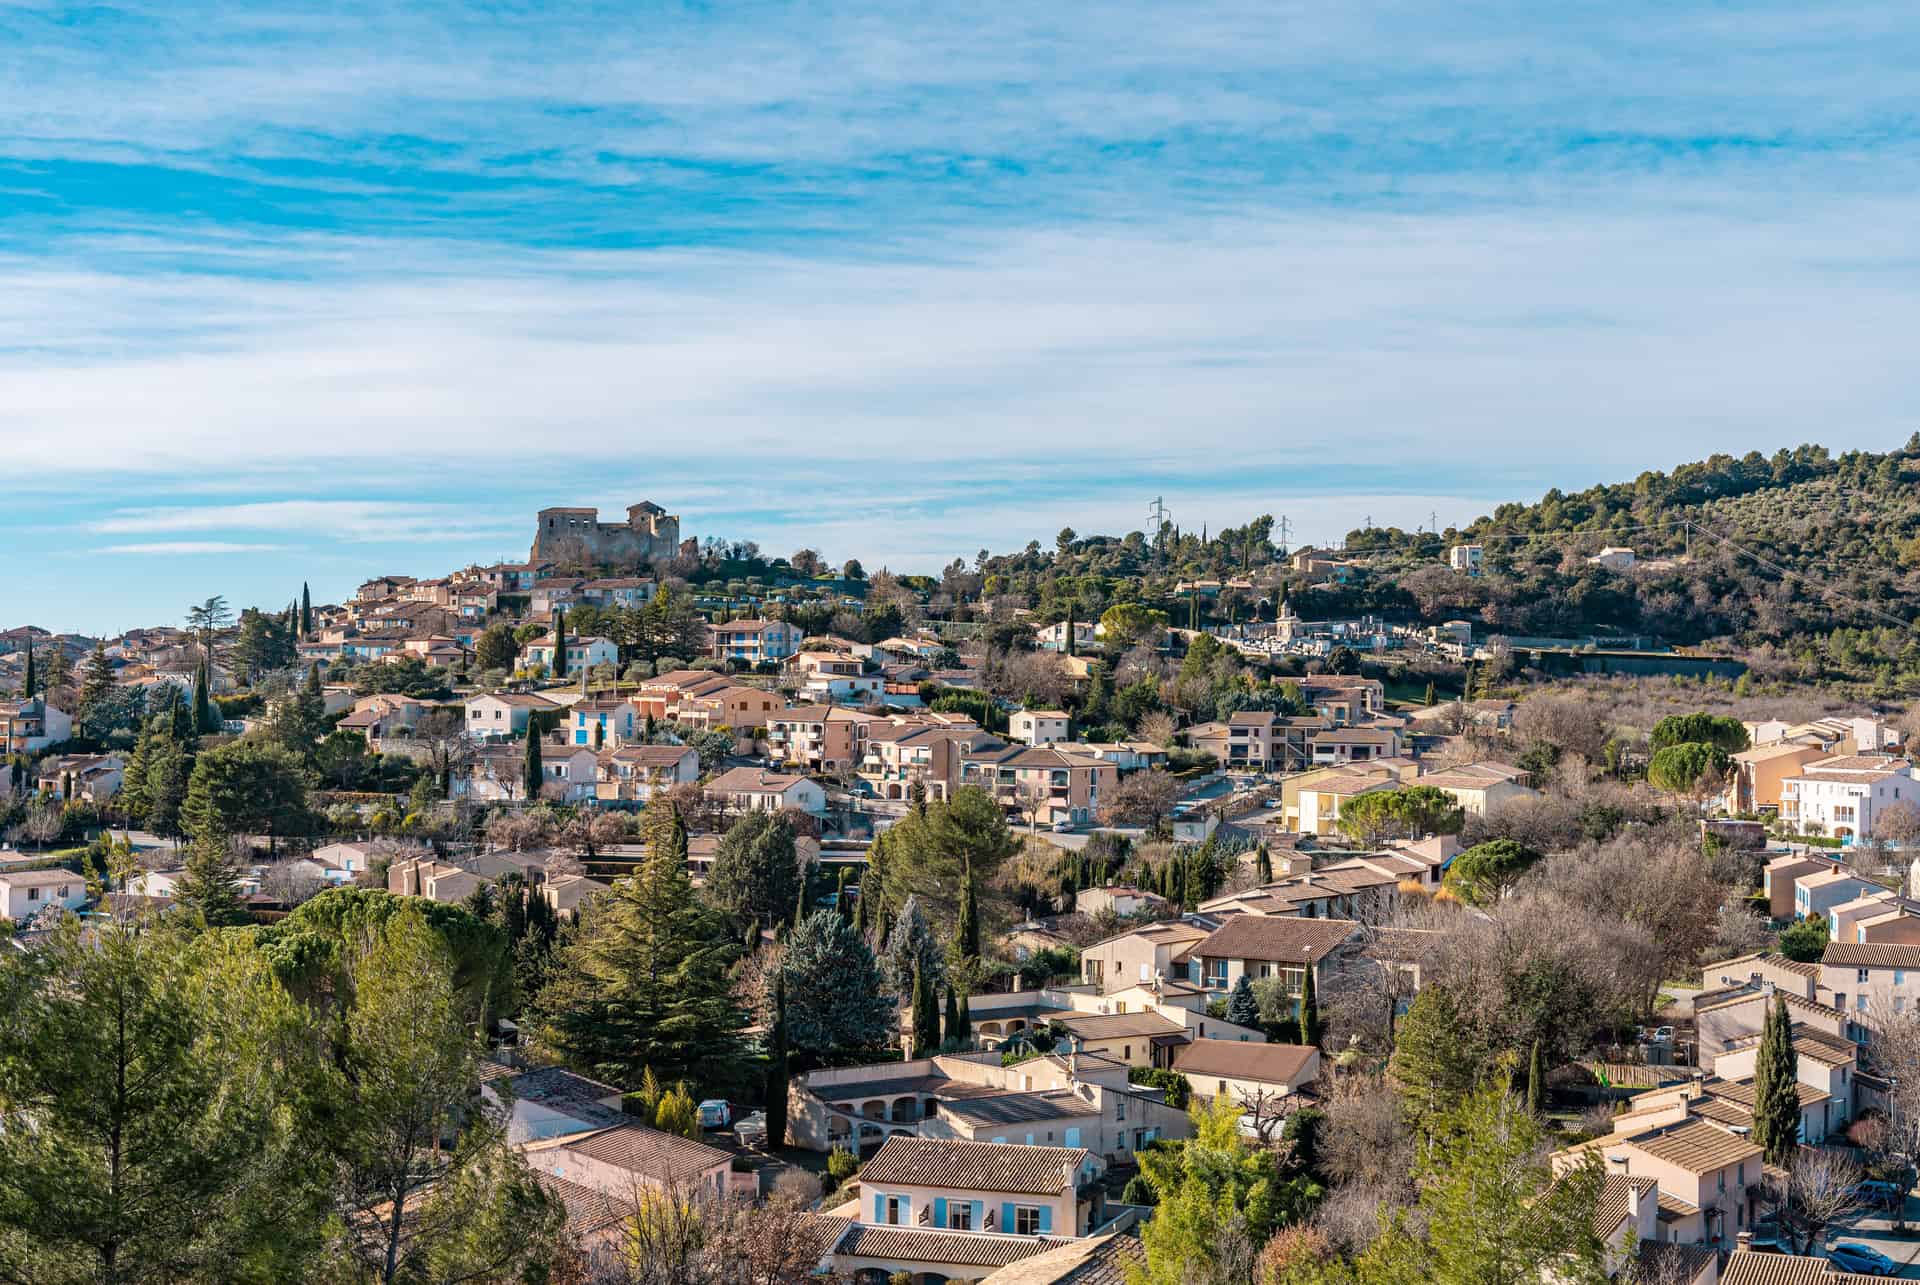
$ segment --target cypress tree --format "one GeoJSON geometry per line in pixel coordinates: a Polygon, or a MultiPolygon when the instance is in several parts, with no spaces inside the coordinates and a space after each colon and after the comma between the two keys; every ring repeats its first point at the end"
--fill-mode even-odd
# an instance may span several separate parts
{"type": "Polygon", "coordinates": [[[210,695],[210,676],[208,662],[203,655],[195,671],[192,704],[192,714],[196,735],[221,731],[221,722],[214,713],[210,695]]]}
{"type": "Polygon", "coordinates": [[[1437,694],[1435,684],[1430,681],[1426,685],[1424,703],[1426,707],[1432,707],[1436,702],[1437,694]]]}
{"type": "Polygon", "coordinates": [[[791,926],[796,927],[806,918],[809,912],[808,896],[809,890],[808,869],[804,861],[797,861],[796,866],[796,897],[791,919],[791,926]]]}
{"type": "Polygon", "coordinates": [[[299,630],[301,638],[310,640],[313,630],[313,621],[310,591],[308,584],[303,582],[300,601],[299,630]]]}
{"type": "Polygon", "coordinates": [[[950,983],[946,992],[944,1035],[945,1041],[953,1041],[957,1039],[960,1026],[959,1008],[955,989],[950,983]]]}
{"type": "Polygon", "coordinates": [[[846,892],[848,880],[849,868],[844,865],[838,868],[835,893],[835,910],[845,918],[849,915],[846,892]]]}
{"type": "Polygon", "coordinates": [[[940,1017],[938,1003],[931,974],[916,961],[914,971],[914,980],[911,1010],[912,1054],[916,1058],[930,1056],[940,1043],[939,1031],[940,1017]]]}
{"type": "Polygon", "coordinates": [[[1271,856],[1266,845],[1262,844],[1257,851],[1256,864],[1257,882],[1263,886],[1272,882],[1274,878],[1271,856]]]}
{"type": "Polygon", "coordinates": [[[1073,608],[1069,606],[1066,619],[1065,652],[1068,656],[1077,656],[1076,627],[1075,614],[1073,608]]]}
{"type": "Polygon", "coordinates": [[[963,884],[958,915],[958,947],[962,959],[978,958],[980,951],[980,938],[978,914],[970,863],[964,866],[963,884]]]}
{"type": "Polygon", "coordinates": [[[565,612],[557,609],[554,613],[552,663],[551,668],[552,676],[556,678],[563,677],[567,670],[565,619],[565,612]]]}
{"type": "Polygon", "coordinates": [[[789,1061],[786,1010],[785,973],[781,970],[775,972],[773,1001],[774,1013],[768,1051],[769,1060],[765,1084],[765,1115],[769,1148],[780,1148],[786,1146],[790,1066],[789,1061]]]}
{"type": "Polygon", "coordinates": [[[866,938],[869,924],[868,908],[868,898],[863,887],[853,898],[852,913],[852,921],[854,930],[866,938]]]}
{"type": "Polygon", "coordinates": [[[29,699],[36,695],[38,688],[36,654],[31,637],[29,637],[25,664],[24,685],[24,696],[29,699]]]}
{"type": "Polygon", "coordinates": [[[1527,1077],[1527,1100],[1529,1111],[1537,1116],[1541,1111],[1544,1099],[1544,1072],[1541,1042],[1536,1037],[1531,1046],[1527,1077]]]}
{"type": "Polygon", "coordinates": [[[1797,1084],[1797,1053],[1792,1044],[1791,1021],[1783,993],[1776,996],[1775,1004],[1765,1020],[1756,1059],[1754,1117],[1751,1141],[1762,1149],[1766,1162],[1784,1167],[1789,1164],[1796,1148],[1800,1116],[1800,1105],[1797,1084]]]}
{"type": "Polygon", "coordinates": [[[959,996],[958,1003],[958,1038],[966,1044],[971,1044],[973,1040],[973,1030],[970,1015],[970,1002],[968,992],[962,991],[959,996]]]}
{"type": "Polygon", "coordinates": [[[1314,989],[1314,970],[1310,962],[1304,969],[1299,1004],[1299,1043],[1304,1046],[1316,1044],[1318,1023],[1317,1016],[1317,1005],[1314,989]]]}
{"type": "Polygon", "coordinates": [[[537,725],[530,724],[527,739],[523,775],[524,797],[530,802],[538,799],[544,780],[544,771],[541,738],[537,725]]]}

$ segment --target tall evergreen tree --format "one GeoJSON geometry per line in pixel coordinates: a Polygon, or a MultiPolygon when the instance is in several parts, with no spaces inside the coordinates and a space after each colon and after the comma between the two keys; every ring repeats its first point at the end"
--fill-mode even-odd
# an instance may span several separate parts
{"type": "Polygon", "coordinates": [[[299,633],[301,638],[309,640],[313,637],[313,619],[310,589],[307,583],[303,582],[300,600],[299,633]]]}
{"type": "Polygon", "coordinates": [[[198,913],[209,927],[226,927],[247,923],[251,920],[243,904],[240,878],[224,839],[218,836],[193,843],[174,893],[175,904],[198,913]]]}
{"type": "Polygon", "coordinates": [[[1260,1023],[1259,1003],[1253,992],[1250,978],[1243,973],[1232,988],[1227,1005],[1227,1020],[1237,1025],[1258,1028],[1260,1023]]]}
{"type": "Polygon", "coordinates": [[[1532,1043],[1529,1058],[1527,1074],[1527,1099],[1528,1109],[1537,1116],[1541,1112],[1544,1102],[1544,1070],[1541,1041],[1537,1037],[1532,1043]]]}
{"type": "Polygon", "coordinates": [[[1304,1046],[1311,1046],[1317,1042],[1318,1032],[1318,1016],[1314,985],[1314,967],[1309,963],[1303,970],[1298,1016],[1299,1026],[1299,1043],[1304,1046]]]}
{"type": "Polygon", "coordinates": [[[87,664],[79,696],[78,711],[89,736],[103,738],[106,730],[100,725],[105,703],[110,697],[115,686],[115,675],[102,640],[96,642],[87,664]]]}
{"type": "Polygon", "coordinates": [[[756,813],[735,824],[720,841],[704,893],[710,903],[738,918],[771,925],[790,918],[800,895],[796,886],[803,882],[792,824],[783,816],[756,813]]]}
{"type": "Polygon", "coordinates": [[[1762,1149],[1766,1162],[1784,1167],[1790,1164],[1798,1142],[1801,1111],[1798,1090],[1797,1053],[1792,1044],[1791,1021],[1784,993],[1779,993],[1765,1019],[1755,1064],[1755,1095],[1751,1141],[1762,1149]]]}
{"type": "Polygon", "coordinates": [[[1270,853],[1266,845],[1262,844],[1257,850],[1256,863],[1256,875],[1258,884],[1264,886],[1274,881],[1273,867],[1270,853]]]}
{"type": "Polygon", "coordinates": [[[568,666],[566,650],[567,642],[564,610],[555,610],[554,615],[552,638],[552,660],[551,671],[554,678],[565,677],[568,666]]]}
{"type": "Polygon", "coordinates": [[[616,882],[563,952],[557,975],[538,999],[536,1019],[554,1046],[581,1070],[627,1087],[637,1087],[647,1067],[666,1080],[688,1079],[705,1087],[739,1086],[747,1062],[739,1035],[745,1019],[734,1003],[728,968],[737,954],[734,935],[723,919],[695,899],[686,868],[684,823],[675,813],[668,841],[653,845],[638,872],[616,882]]]}
{"type": "Polygon", "coordinates": [[[970,863],[963,868],[963,878],[956,936],[958,950],[962,960],[973,960],[980,956],[980,925],[972,871],[970,863]]]}
{"type": "Polygon", "coordinates": [[[210,691],[210,675],[208,662],[203,655],[195,669],[192,699],[192,718],[196,734],[216,733],[221,730],[221,722],[213,707],[210,691]]]}
{"type": "Polygon", "coordinates": [[[952,1041],[957,1039],[960,1026],[958,1002],[955,990],[951,982],[946,991],[944,1029],[944,1040],[952,1041]]]}
{"type": "Polygon", "coordinates": [[[768,1063],[765,1082],[765,1114],[768,1144],[776,1149],[786,1146],[790,1070],[788,1048],[785,975],[783,970],[774,974],[773,1019],[768,1042],[768,1063]]]}
{"type": "Polygon", "coordinates": [[[30,699],[36,695],[39,690],[36,653],[32,639],[29,636],[25,664],[23,697],[30,699]]]}
{"type": "Polygon", "coordinates": [[[524,754],[523,777],[523,793],[526,800],[530,802],[538,800],[545,779],[542,752],[542,738],[537,727],[530,723],[524,754]]]}
{"type": "Polygon", "coordinates": [[[885,994],[872,952],[841,916],[829,909],[811,914],[791,933],[781,965],[788,1043],[801,1069],[810,1069],[847,1053],[887,1047],[898,1033],[894,1006],[885,994]]]}
{"type": "Polygon", "coordinates": [[[916,1058],[929,1056],[940,1044],[940,1013],[931,968],[922,967],[916,962],[911,1008],[912,1054],[916,1058]]]}
{"type": "Polygon", "coordinates": [[[958,1002],[958,1033],[956,1038],[966,1044],[971,1044],[973,1040],[973,1028],[970,1015],[970,1004],[968,992],[962,989],[958,1002]]]}

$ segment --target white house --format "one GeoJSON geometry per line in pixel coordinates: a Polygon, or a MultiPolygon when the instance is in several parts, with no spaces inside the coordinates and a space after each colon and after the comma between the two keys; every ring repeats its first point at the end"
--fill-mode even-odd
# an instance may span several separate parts
{"type": "MultiPolygon", "coordinates": [[[[565,638],[566,661],[565,672],[569,675],[575,675],[602,665],[617,665],[619,658],[619,647],[608,639],[596,636],[570,637],[565,638]]],[[[530,641],[519,655],[522,667],[540,666],[554,672],[554,639],[550,634],[530,641]]]]}
{"type": "Polygon", "coordinates": [[[1877,755],[1845,755],[1811,762],[1781,783],[1781,819],[1797,826],[1800,833],[1821,835],[1846,840],[1872,838],[1876,820],[1897,804],[1908,803],[1920,806],[1920,781],[1909,761],[1877,755]]]}
{"type": "Polygon", "coordinates": [[[510,739],[525,734],[530,716],[537,712],[544,713],[558,710],[560,706],[545,697],[530,693],[495,692],[471,698],[465,702],[465,727],[467,735],[476,739],[510,739]]]}
{"type": "Polygon", "coordinates": [[[738,767],[725,772],[706,784],[706,794],[732,810],[744,812],[772,812],[792,808],[818,815],[826,812],[824,791],[820,785],[804,776],[773,772],[749,767],[738,767]]]}
{"type": "Polygon", "coordinates": [[[1020,710],[1011,715],[1009,721],[1009,733],[1012,738],[1036,746],[1070,740],[1071,717],[1066,712],[1055,710],[1020,710]]]}
{"type": "Polygon", "coordinates": [[[63,869],[41,870],[0,872],[0,892],[5,895],[0,910],[4,917],[17,923],[31,919],[52,904],[76,910],[88,900],[85,878],[71,871],[63,869]]]}

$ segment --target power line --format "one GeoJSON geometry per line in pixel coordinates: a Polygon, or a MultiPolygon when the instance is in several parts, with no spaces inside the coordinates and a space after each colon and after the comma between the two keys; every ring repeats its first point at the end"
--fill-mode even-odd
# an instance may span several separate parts
{"type": "Polygon", "coordinates": [[[1904,629],[1914,629],[1915,622],[1902,619],[1878,607],[1815,581],[1803,573],[1785,567],[1714,531],[1688,519],[1680,519],[1682,525],[1707,537],[1785,578],[1799,582],[1817,593],[1837,600],[1858,610],[1878,617],[1904,629]]]}

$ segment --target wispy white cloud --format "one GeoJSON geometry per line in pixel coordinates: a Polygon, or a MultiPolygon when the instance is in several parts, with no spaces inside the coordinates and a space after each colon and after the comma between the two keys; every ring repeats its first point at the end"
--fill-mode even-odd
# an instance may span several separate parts
{"type": "Polygon", "coordinates": [[[109,534],[159,534],[181,532],[255,531],[323,538],[337,542],[360,543],[415,542],[461,542],[511,533],[498,522],[477,520],[457,507],[441,504],[352,499],[280,500],[233,504],[189,505],[122,510],[89,523],[89,530],[109,534]]]}
{"type": "Polygon", "coordinates": [[[215,555],[230,555],[277,552],[285,546],[276,544],[246,543],[214,541],[172,541],[168,542],[134,543],[110,545],[99,548],[94,552],[107,554],[174,556],[215,555]]]}

